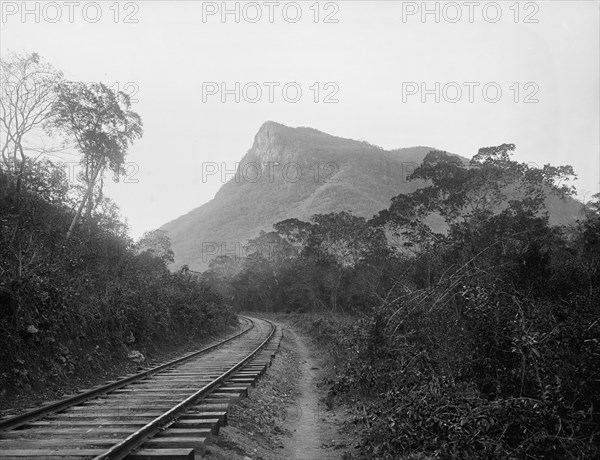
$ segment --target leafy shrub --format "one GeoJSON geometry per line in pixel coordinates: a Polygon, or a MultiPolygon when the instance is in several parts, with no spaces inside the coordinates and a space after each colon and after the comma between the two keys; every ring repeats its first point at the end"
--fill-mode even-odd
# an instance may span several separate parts
{"type": "Polygon", "coordinates": [[[97,215],[69,240],[65,238],[70,219],[68,196],[55,191],[67,190],[59,169],[47,163],[43,169],[27,170],[26,191],[18,194],[5,176],[0,182],[0,261],[0,382],[3,388],[14,388],[43,382],[49,376],[68,376],[80,370],[91,368],[111,359],[124,357],[131,348],[141,349],[162,344],[169,346],[203,338],[223,330],[234,322],[234,314],[221,297],[202,282],[184,275],[169,273],[164,260],[145,252],[139,253],[123,231],[122,223],[115,216],[97,215]]]}

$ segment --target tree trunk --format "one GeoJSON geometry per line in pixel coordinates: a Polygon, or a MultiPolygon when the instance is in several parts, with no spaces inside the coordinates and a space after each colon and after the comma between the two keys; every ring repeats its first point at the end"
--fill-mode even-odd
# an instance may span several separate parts
{"type": "Polygon", "coordinates": [[[26,159],[24,153],[21,143],[20,138],[18,144],[18,149],[20,153],[21,159],[20,164],[17,171],[17,167],[16,156],[15,159],[16,185],[16,194],[15,198],[16,208],[17,212],[19,212],[21,205],[21,193],[23,176],[25,168],[25,163],[26,159]]]}
{"type": "Polygon", "coordinates": [[[91,234],[91,226],[90,222],[92,211],[94,204],[93,188],[95,187],[95,181],[94,184],[92,188],[92,193],[89,194],[86,205],[85,218],[85,225],[88,233],[91,234]]]}
{"type": "Polygon", "coordinates": [[[19,169],[17,175],[17,196],[19,196],[21,191],[22,183],[22,176],[23,176],[26,164],[26,159],[23,148],[21,142],[23,141],[19,138],[18,144],[18,148],[21,160],[20,163],[19,169]]]}
{"type": "Polygon", "coordinates": [[[71,237],[81,217],[84,208],[93,191],[97,178],[100,172],[104,165],[104,159],[102,159],[97,168],[89,185],[85,195],[80,204],[67,232],[66,237],[67,241],[71,237]]]}

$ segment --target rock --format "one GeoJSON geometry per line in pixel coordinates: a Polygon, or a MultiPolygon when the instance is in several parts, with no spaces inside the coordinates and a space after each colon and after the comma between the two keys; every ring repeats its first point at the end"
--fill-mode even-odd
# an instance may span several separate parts
{"type": "Polygon", "coordinates": [[[134,332],[130,332],[128,336],[125,338],[125,342],[129,344],[134,343],[135,341],[135,337],[133,333],[134,332]]]}
{"type": "Polygon", "coordinates": [[[145,359],[144,355],[140,352],[136,350],[132,350],[132,351],[128,353],[127,357],[135,362],[140,363],[144,361],[145,361],[145,359]]]}
{"type": "Polygon", "coordinates": [[[28,333],[33,334],[34,334],[38,332],[38,330],[35,326],[31,325],[29,325],[26,330],[28,333]]]}

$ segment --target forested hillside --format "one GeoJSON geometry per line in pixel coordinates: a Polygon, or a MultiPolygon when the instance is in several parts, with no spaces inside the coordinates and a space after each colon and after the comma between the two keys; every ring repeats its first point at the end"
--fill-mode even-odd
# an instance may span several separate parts
{"type": "MultiPolygon", "coordinates": [[[[432,148],[420,146],[389,151],[366,142],[338,137],[307,127],[292,128],[269,120],[261,126],[256,135],[252,146],[241,160],[234,177],[225,176],[228,180],[217,193],[213,200],[162,226],[172,240],[175,257],[174,269],[186,265],[195,270],[206,269],[210,261],[220,255],[235,253],[239,256],[245,255],[242,247],[262,231],[269,231],[274,223],[290,218],[308,220],[312,215],[343,211],[350,211],[357,216],[368,219],[389,206],[391,198],[401,193],[408,194],[427,184],[419,178],[408,182],[408,178],[432,148]]],[[[580,209],[572,200],[564,201],[549,197],[550,222],[561,224],[572,223],[580,209]]],[[[223,178],[221,164],[214,166],[216,176],[223,178]]],[[[437,231],[437,223],[442,221],[435,220],[431,223],[437,231]]]]}
{"type": "Polygon", "coordinates": [[[148,346],[168,348],[188,341],[202,339],[229,326],[235,319],[220,296],[203,283],[169,272],[167,265],[174,259],[168,238],[159,231],[149,232],[138,242],[132,241],[114,203],[103,194],[103,181],[110,171],[118,179],[129,145],[142,134],[141,118],[131,109],[127,95],[114,92],[103,84],[86,85],[66,80],[34,53],[26,56],[15,55],[2,62],[1,115],[2,128],[0,174],[0,376],[3,406],[13,394],[43,389],[87,372],[95,372],[117,361],[129,358],[144,362],[143,352],[148,346]],[[54,132],[80,155],[77,179],[69,178],[69,168],[63,163],[40,159],[39,151],[32,151],[30,140],[45,129],[54,132]]]}
{"type": "Polygon", "coordinates": [[[563,200],[573,194],[571,166],[537,168],[511,160],[514,144],[483,148],[468,162],[442,151],[431,151],[410,178],[430,185],[394,197],[389,207],[370,219],[344,212],[315,215],[309,220],[288,219],[275,224],[272,232],[259,234],[249,245],[249,256],[239,259],[224,256],[212,262],[203,277],[238,308],[291,312],[318,312],[322,318],[307,327],[335,363],[331,373],[329,404],[344,403],[352,407],[359,443],[358,458],[539,458],[564,459],[597,458],[600,453],[599,432],[600,412],[600,195],[580,207],[578,222],[569,226],[551,226],[545,204],[550,196],[563,200]],[[430,225],[434,215],[437,227],[443,222],[444,232],[430,225]]]}

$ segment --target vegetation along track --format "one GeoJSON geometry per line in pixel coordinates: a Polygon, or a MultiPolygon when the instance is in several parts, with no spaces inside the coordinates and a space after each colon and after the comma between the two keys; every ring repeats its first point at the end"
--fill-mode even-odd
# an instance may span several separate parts
{"type": "Polygon", "coordinates": [[[249,389],[266,370],[280,345],[281,333],[271,322],[254,318],[240,317],[244,330],[221,342],[171,362],[58,401],[26,413],[0,421],[0,459],[55,459],[59,458],[114,459],[193,459],[196,454],[202,454],[207,437],[218,434],[219,427],[227,424],[227,410],[230,403],[247,394],[249,389]]]}

